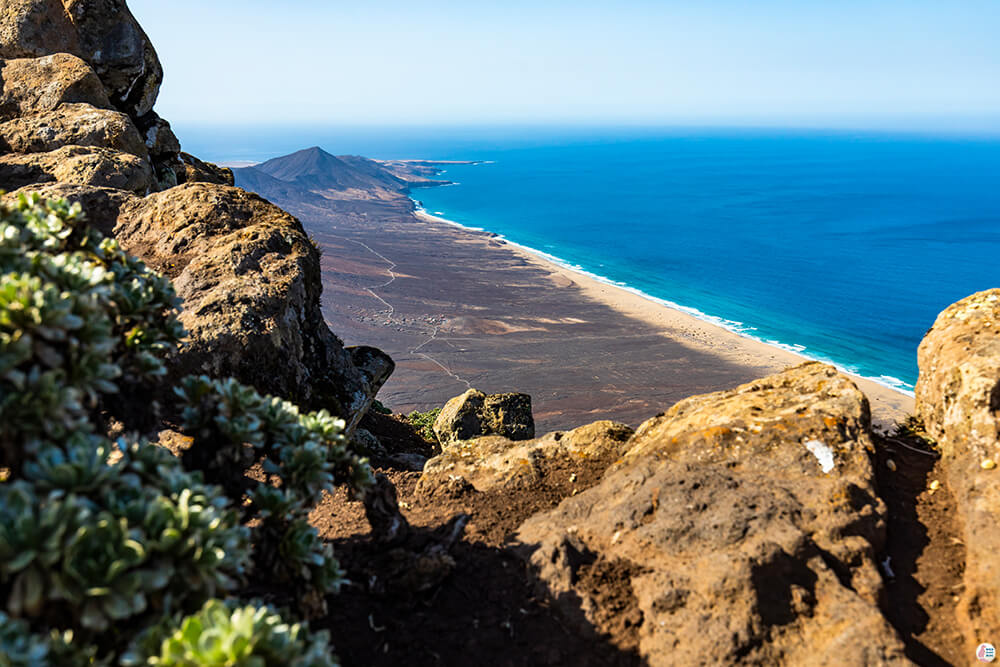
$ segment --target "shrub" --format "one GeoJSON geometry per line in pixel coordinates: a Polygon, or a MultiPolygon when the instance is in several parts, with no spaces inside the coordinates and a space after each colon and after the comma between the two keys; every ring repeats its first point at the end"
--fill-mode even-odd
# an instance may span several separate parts
{"type": "Polygon", "coordinates": [[[333,490],[335,482],[349,483],[359,500],[374,481],[368,463],[351,452],[343,433],[345,422],[323,411],[301,415],[295,405],[275,397],[265,397],[233,380],[214,381],[202,376],[186,378],[176,390],[183,406],[183,429],[194,437],[183,456],[189,466],[211,472],[233,500],[249,499],[244,516],[260,520],[254,531],[254,568],[271,575],[298,599],[300,611],[310,614],[325,609],[318,594],[337,592],[343,577],[329,546],[321,541],[316,530],[308,524],[307,515],[325,493],[333,490]],[[243,473],[256,463],[271,483],[251,480],[243,473]]]}
{"type": "Polygon", "coordinates": [[[110,664],[143,631],[183,619],[147,664],[200,664],[200,650],[218,641],[240,647],[240,665],[274,664],[274,651],[286,648],[305,665],[331,663],[324,635],[309,639],[301,627],[285,625],[273,611],[258,606],[230,607],[211,600],[236,592],[249,568],[274,565],[288,581],[309,581],[310,592],[335,590],[342,575],[328,548],[304,519],[309,507],[338,480],[349,481],[360,494],[372,478],[366,462],[347,450],[342,422],[323,412],[301,416],[293,404],[260,395],[232,380],[187,379],[180,388],[185,418],[196,432],[194,453],[181,459],[135,435],[113,442],[103,435],[110,416],[122,420],[126,428],[144,427],[157,410],[150,398],[166,373],[165,359],[185,334],[176,317],[174,292],[168,281],[86,226],[78,206],[21,195],[16,203],[0,203],[0,467],[7,468],[0,480],[0,608],[0,665],[110,664]],[[253,462],[260,462],[276,484],[233,485],[253,462]],[[261,520],[254,531],[242,524],[252,516],[261,520]],[[244,643],[247,628],[262,635],[244,643]]]}
{"type": "Polygon", "coordinates": [[[437,435],[433,432],[433,425],[441,410],[439,407],[425,412],[413,411],[407,415],[406,419],[423,439],[431,443],[438,443],[437,435]]]}

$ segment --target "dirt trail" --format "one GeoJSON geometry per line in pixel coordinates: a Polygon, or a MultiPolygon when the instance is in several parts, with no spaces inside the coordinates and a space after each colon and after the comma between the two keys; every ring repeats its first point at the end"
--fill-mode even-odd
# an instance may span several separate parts
{"type": "Polygon", "coordinates": [[[893,575],[888,581],[885,615],[900,633],[907,645],[907,656],[919,665],[930,666],[969,664],[974,659],[964,645],[955,615],[957,598],[961,592],[965,558],[961,526],[957,519],[955,502],[938,458],[909,448],[920,444],[892,438],[879,440],[877,451],[877,476],[880,490],[889,512],[887,544],[888,569],[893,575]]]}

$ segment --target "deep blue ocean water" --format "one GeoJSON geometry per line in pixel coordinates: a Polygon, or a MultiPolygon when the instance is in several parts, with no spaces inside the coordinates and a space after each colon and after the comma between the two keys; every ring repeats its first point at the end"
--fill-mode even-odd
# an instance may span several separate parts
{"type": "Polygon", "coordinates": [[[354,153],[371,157],[485,160],[487,164],[448,167],[445,177],[459,185],[414,191],[427,211],[467,226],[486,229],[608,280],[683,307],[750,336],[788,347],[904,389],[911,389],[917,375],[916,347],[938,312],[951,303],[978,290],[1000,286],[1000,139],[814,131],[744,130],[589,130],[501,129],[348,131],[284,130],[230,136],[180,128],[186,149],[214,160],[261,160],[315,144],[337,154],[354,153]]]}

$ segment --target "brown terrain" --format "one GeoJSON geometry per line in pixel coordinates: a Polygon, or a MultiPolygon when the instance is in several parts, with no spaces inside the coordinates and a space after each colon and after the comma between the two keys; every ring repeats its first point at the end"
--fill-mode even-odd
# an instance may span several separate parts
{"type": "MultiPolygon", "coordinates": [[[[544,262],[494,238],[416,216],[408,192],[432,185],[437,165],[425,161],[383,162],[307,149],[234,173],[183,152],[168,123],[152,110],[163,74],[152,46],[121,0],[14,0],[0,13],[0,189],[69,199],[82,205],[92,224],[174,281],[189,341],[171,360],[170,378],[194,372],[233,377],[262,391],[341,415],[353,446],[370,457],[377,481],[359,502],[341,488],[312,509],[310,521],[334,546],[351,583],[305,612],[311,629],[327,628],[344,665],[955,665],[972,663],[977,643],[1000,640],[1000,497],[1000,288],[975,294],[945,309],[922,342],[916,400],[638,300],[544,262]],[[400,413],[442,407],[432,426],[400,413]]],[[[193,438],[155,408],[167,395],[124,397],[142,408],[130,426],[174,449],[193,438]]],[[[232,595],[283,605],[290,598],[269,572],[256,570],[232,595]]],[[[243,479],[244,470],[217,470],[243,479]]]]}

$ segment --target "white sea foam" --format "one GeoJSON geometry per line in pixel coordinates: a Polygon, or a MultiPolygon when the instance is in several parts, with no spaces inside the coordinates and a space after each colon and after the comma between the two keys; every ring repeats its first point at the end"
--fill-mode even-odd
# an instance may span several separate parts
{"type": "MultiPolygon", "coordinates": [[[[739,335],[798,355],[806,359],[831,364],[840,371],[856,377],[868,380],[908,396],[914,397],[913,386],[895,377],[886,375],[870,376],[861,374],[857,367],[843,364],[820,354],[809,351],[805,345],[783,342],[754,335],[757,328],[745,323],[708,314],[689,306],[651,295],[624,282],[614,280],[592,272],[577,264],[572,263],[545,251],[518,243],[499,233],[497,237],[504,240],[508,244],[540,257],[554,264],[581,274],[601,283],[621,289],[645,299],[681,312],[739,335]]],[[[462,224],[441,216],[442,212],[428,213],[418,201],[414,200],[417,212],[432,220],[467,230],[481,232],[488,231],[483,228],[462,224]]]]}

